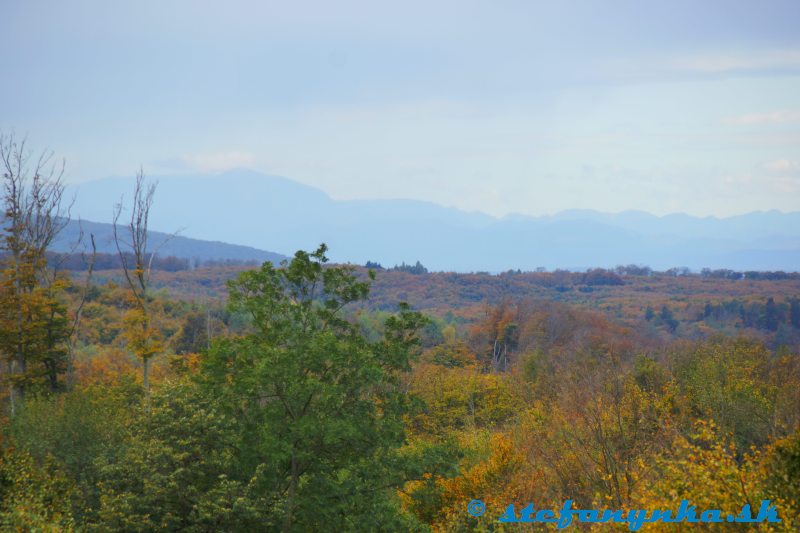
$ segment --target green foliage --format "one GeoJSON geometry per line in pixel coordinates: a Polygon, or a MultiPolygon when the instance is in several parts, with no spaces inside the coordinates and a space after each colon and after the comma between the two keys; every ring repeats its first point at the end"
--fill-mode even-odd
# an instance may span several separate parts
{"type": "Polygon", "coordinates": [[[190,383],[179,382],[165,385],[155,391],[151,398],[149,411],[136,407],[124,442],[120,443],[118,453],[113,456],[102,456],[97,459],[100,497],[99,507],[91,526],[98,531],[199,531],[236,530],[244,525],[255,526],[264,516],[264,511],[256,514],[254,505],[236,507],[237,500],[248,497],[246,486],[228,479],[227,474],[234,471],[235,460],[234,421],[214,409],[214,404],[203,395],[200,388],[190,383]]]}
{"type": "Polygon", "coordinates": [[[39,465],[30,454],[22,450],[6,449],[0,448],[0,531],[33,531],[52,532],[71,531],[75,529],[75,521],[72,515],[72,503],[76,496],[75,484],[58,466],[56,462],[48,458],[43,464],[39,465]]]}
{"type": "Polygon", "coordinates": [[[638,386],[643,390],[650,392],[663,392],[669,383],[670,377],[666,369],[659,363],[653,359],[645,355],[640,355],[635,358],[633,370],[635,379],[638,386]]]}
{"type": "Polygon", "coordinates": [[[676,371],[679,384],[694,411],[695,416],[712,418],[723,431],[732,433],[738,449],[745,450],[754,444],[764,444],[768,439],[774,406],[773,391],[766,378],[767,368],[771,355],[759,344],[742,340],[703,344],[679,356],[676,371]]]}
{"type": "Polygon", "coordinates": [[[278,270],[267,262],[260,270],[243,273],[230,284],[231,309],[245,311],[252,316],[252,331],[240,337],[216,341],[203,365],[203,380],[211,395],[218,399],[225,415],[237,420],[238,447],[243,451],[239,467],[251,475],[250,487],[269,504],[269,527],[301,530],[378,528],[399,518],[393,490],[404,482],[402,459],[397,450],[406,442],[402,417],[411,405],[402,387],[401,375],[409,370],[418,332],[425,320],[402,305],[399,314],[387,318],[382,340],[371,343],[360,334],[357,326],[343,319],[340,312],[349,303],[365,299],[370,285],[355,278],[350,267],[326,267],[325,246],[312,253],[298,252],[290,263],[278,270]]]}
{"type": "Polygon", "coordinates": [[[53,397],[30,397],[26,402],[25,408],[12,419],[8,432],[14,442],[34,459],[40,465],[53,461],[57,462],[67,477],[75,482],[76,491],[80,492],[82,504],[77,502],[71,513],[77,519],[85,519],[84,513],[98,504],[99,496],[97,485],[99,478],[97,459],[113,461],[120,451],[130,422],[130,412],[137,403],[141,392],[133,383],[124,381],[115,387],[92,387],[53,397]]]}
{"type": "Polygon", "coordinates": [[[789,509],[795,512],[783,514],[789,527],[800,528],[800,427],[794,433],[775,442],[768,448],[764,462],[764,489],[768,497],[774,500],[780,499],[786,502],[789,509]]]}

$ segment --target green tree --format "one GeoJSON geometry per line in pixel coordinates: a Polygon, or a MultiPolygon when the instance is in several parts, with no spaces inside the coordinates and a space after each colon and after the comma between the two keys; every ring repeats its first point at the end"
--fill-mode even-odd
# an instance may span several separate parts
{"type": "MultiPolygon", "coordinates": [[[[764,445],[768,440],[777,415],[775,402],[776,390],[769,382],[768,371],[774,359],[767,349],[759,343],[742,339],[737,340],[722,339],[697,344],[684,352],[675,354],[673,365],[677,384],[691,408],[692,416],[713,420],[720,429],[733,435],[734,442],[740,450],[746,450],[752,445],[764,445]]],[[[786,372],[783,377],[788,380],[790,375],[786,372]]]]}
{"type": "Polygon", "coordinates": [[[219,413],[215,408],[215,402],[203,394],[203,389],[183,380],[166,384],[154,390],[147,407],[140,404],[131,408],[132,416],[127,426],[127,438],[115,447],[115,453],[98,454],[95,463],[99,501],[95,515],[88,520],[95,531],[254,531],[265,518],[266,503],[250,497],[246,481],[242,483],[228,478],[234,467],[236,444],[234,426],[236,421],[219,413]]]}
{"type": "Polygon", "coordinates": [[[212,397],[218,398],[226,415],[238,421],[240,459],[238,475],[247,476],[249,487],[269,503],[270,518],[263,528],[284,531],[401,529],[396,492],[410,473],[398,450],[405,442],[403,416],[412,404],[403,387],[403,375],[409,371],[423,317],[402,305],[399,313],[386,319],[383,338],[373,343],[363,337],[357,326],[340,316],[345,305],[367,298],[370,281],[360,281],[349,266],[327,267],[324,244],[312,253],[298,251],[291,262],[278,269],[266,262],[259,270],[243,273],[229,284],[231,310],[247,312],[253,321],[249,334],[215,342],[202,369],[212,397]]]}
{"type": "Polygon", "coordinates": [[[47,460],[40,466],[30,454],[22,450],[17,450],[0,447],[0,531],[75,531],[75,522],[71,512],[71,501],[77,496],[74,484],[52,460],[47,460]]]}
{"type": "Polygon", "coordinates": [[[114,386],[77,387],[63,394],[28,398],[23,409],[16,414],[6,429],[10,444],[30,455],[37,468],[50,464],[57,465],[62,474],[73,483],[71,516],[79,523],[84,523],[99,505],[100,495],[98,484],[101,479],[99,465],[127,459],[124,455],[128,438],[132,432],[131,422],[135,421],[141,401],[141,388],[130,380],[123,380],[114,386]]]}

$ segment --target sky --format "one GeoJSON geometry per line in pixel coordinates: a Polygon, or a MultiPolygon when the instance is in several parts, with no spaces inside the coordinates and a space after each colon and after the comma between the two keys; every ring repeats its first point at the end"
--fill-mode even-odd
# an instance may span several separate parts
{"type": "Polygon", "coordinates": [[[67,161],[66,181],[74,183],[116,175],[133,175],[141,166],[148,175],[211,173],[242,167],[286,177],[322,189],[336,199],[409,198],[500,216],[514,213],[540,215],[576,208],[615,212],[634,209],[657,213],[727,216],[758,210],[800,211],[800,1],[485,1],[322,2],[214,1],[1,0],[0,41],[3,80],[0,84],[0,132],[27,135],[29,145],[51,149],[67,161]]]}

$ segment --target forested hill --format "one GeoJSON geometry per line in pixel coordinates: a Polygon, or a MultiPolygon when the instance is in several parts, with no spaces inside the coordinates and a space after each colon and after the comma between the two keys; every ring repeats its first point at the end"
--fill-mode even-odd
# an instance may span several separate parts
{"type": "MultiPolygon", "coordinates": [[[[281,254],[251,247],[220,242],[196,239],[151,230],[149,250],[156,251],[159,257],[172,257],[191,261],[196,260],[202,262],[214,261],[219,262],[231,261],[238,262],[258,262],[270,261],[277,263],[286,258],[281,254]]],[[[71,220],[55,241],[52,252],[81,252],[90,250],[89,236],[94,235],[98,253],[116,255],[117,251],[113,238],[113,226],[109,223],[71,220]],[[78,244],[81,239],[81,232],[83,236],[82,243],[78,244]]],[[[123,239],[125,227],[121,228],[123,239]]]]}

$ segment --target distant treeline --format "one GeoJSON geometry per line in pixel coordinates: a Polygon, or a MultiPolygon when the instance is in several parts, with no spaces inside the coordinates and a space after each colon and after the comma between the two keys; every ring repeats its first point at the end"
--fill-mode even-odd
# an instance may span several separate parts
{"type": "Polygon", "coordinates": [[[625,266],[621,265],[613,269],[618,275],[665,276],[697,276],[705,278],[739,280],[739,279],[758,280],[777,280],[800,279],[800,272],[768,271],[736,271],[728,269],[716,269],[704,268],[698,273],[693,272],[686,267],[679,267],[673,268],[663,271],[656,271],[647,266],[629,265],[625,266]]]}
{"type": "MultiPolygon", "coordinates": [[[[800,272],[768,271],[736,271],[728,269],[716,269],[704,268],[699,272],[694,272],[686,267],[676,267],[661,271],[655,270],[647,266],[635,265],[620,265],[612,269],[592,269],[585,273],[597,276],[602,272],[612,273],[621,276],[665,276],[669,277],[692,276],[707,278],[738,280],[742,279],[755,280],[800,280],[800,272]]],[[[538,272],[544,272],[546,269],[537,269],[538,272]]],[[[519,273],[519,271],[509,271],[514,272],[519,273]]]]}
{"type": "Polygon", "coordinates": [[[425,274],[429,273],[428,269],[422,265],[420,261],[416,261],[416,264],[412,265],[404,262],[400,265],[396,265],[393,267],[385,269],[379,262],[367,261],[364,266],[369,269],[402,272],[418,275],[419,274],[425,274]]]}
{"type": "Polygon", "coordinates": [[[682,276],[697,276],[705,278],[739,280],[739,279],[758,280],[777,280],[800,279],[800,272],[768,271],[736,271],[729,269],[717,269],[703,268],[699,273],[693,272],[688,267],[679,267],[673,268],[663,271],[656,271],[647,266],[631,265],[619,265],[614,270],[617,274],[622,275],[659,276],[669,276],[673,277],[682,276]]]}
{"type": "MultiPolygon", "coordinates": [[[[699,272],[694,272],[686,267],[677,267],[662,271],[654,270],[646,265],[618,265],[614,269],[594,268],[581,273],[557,268],[550,273],[568,278],[562,281],[590,285],[624,285],[624,276],[666,276],[670,277],[689,276],[716,279],[741,280],[800,280],[800,272],[770,271],[736,271],[728,269],[716,269],[704,268],[699,272]]],[[[262,263],[256,260],[183,258],[157,255],[153,260],[152,269],[170,272],[185,271],[203,267],[240,266],[257,266],[262,263]]],[[[48,254],[48,263],[61,270],[76,271],[87,271],[90,258],[89,254],[77,253],[52,253],[48,254]]],[[[430,273],[428,269],[418,261],[412,265],[404,262],[391,268],[384,268],[380,263],[369,261],[364,266],[368,268],[393,272],[402,272],[417,275],[430,273]]],[[[121,260],[118,254],[104,253],[96,253],[94,268],[99,270],[121,269],[121,260]]],[[[511,269],[499,275],[515,275],[529,273],[518,269],[511,269]]],[[[548,273],[547,269],[540,267],[535,270],[536,273],[548,273]]],[[[128,261],[132,263],[133,256],[126,253],[128,261]]],[[[489,275],[489,272],[476,272],[475,274],[489,275]]]]}
{"type": "MultiPolygon", "coordinates": [[[[631,265],[619,265],[612,269],[596,268],[590,269],[585,272],[577,272],[561,269],[555,269],[551,273],[566,275],[579,283],[583,283],[587,285],[621,285],[625,283],[621,276],[666,276],[670,277],[693,276],[706,278],[738,280],[742,279],[755,280],[800,280],[800,272],[768,271],[736,271],[728,269],[716,269],[704,268],[699,272],[694,272],[687,267],[675,267],[660,272],[647,266],[629,264],[631,265]]],[[[430,271],[418,261],[414,265],[403,263],[390,268],[384,268],[379,262],[367,261],[364,266],[371,269],[404,272],[412,274],[426,274],[430,271]]],[[[506,275],[524,274],[531,272],[518,269],[512,269],[499,274],[506,275]]],[[[537,267],[535,273],[548,273],[547,269],[543,267],[537,267]]],[[[475,274],[490,275],[490,272],[475,272],[475,274]]]]}
{"type": "MultiPolygon", "coordinates": [[[[260,262],[253,260],[239,260],[235,259],[213,260],[202,260],[198,258],[189,259],[172,256],[155,256],[152,260],[152,269],[170,272],[193,270],[202,267],[233,266],[257,266],[260,262]]],[[[76,253],[48,253],[48,263],[60,270],[75,271],[83,271],[87,270],[92,259],[90,254],[76,253]]],[[[122,268],[122,262],[119,254],[97,253],[94,259],[94,270],[109,270],[122,268]]],[[[125,253],[126,261],[130,264],[134,263],[133,254],[125,253]]]]}

